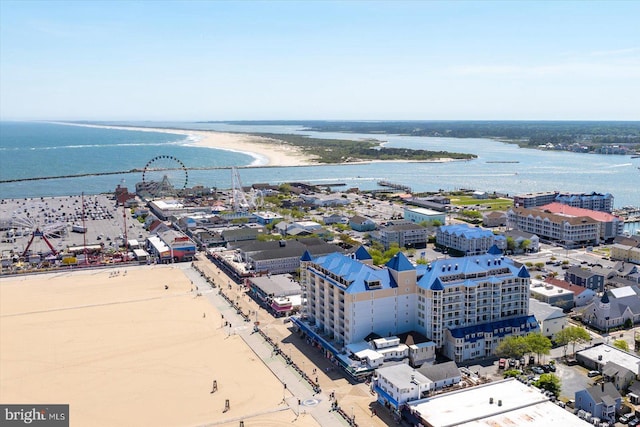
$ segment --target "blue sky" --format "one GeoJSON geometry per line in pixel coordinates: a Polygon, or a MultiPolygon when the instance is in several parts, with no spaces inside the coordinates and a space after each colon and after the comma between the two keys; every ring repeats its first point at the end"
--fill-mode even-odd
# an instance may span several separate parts
{"type": "Polygon", "coordinates": [[[91,120],[204,120],[303,119],[373,120],[396,119],[419,120],[640,120],[640,1],[525,2],[517,1],[483,2],[461,1],[357,2],[234,2],[16,1],[0,0],[0,119],[91,120]]]}

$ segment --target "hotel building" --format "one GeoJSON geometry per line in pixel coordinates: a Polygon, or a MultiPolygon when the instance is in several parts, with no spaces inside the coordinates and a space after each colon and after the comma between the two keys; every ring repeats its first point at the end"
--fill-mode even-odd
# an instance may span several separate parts
{"type": "Polygon", "coordinates": [[[456,362],[492,355],[498,344],[506,337],[512,335],[522,335],[539,330],[535,318],[529,315],[529,274],[525,267],[516,265],[511,259],[504,257],[499,249],[492,247],[486,254],[434,261],[429,265],[415,266],[400,252],[382,268],[373,266],[371,256],[361,246],[352,256],[336,253],[313,258],[307,251],[301,259],[301,283],[305,300],[299,322],[305,323],[304,330],[313,332],[329,352],[338,353],[347,345],[365,340],[369,335],[390,336],[415,331],[433,341],[440,352],[456,362]]]}

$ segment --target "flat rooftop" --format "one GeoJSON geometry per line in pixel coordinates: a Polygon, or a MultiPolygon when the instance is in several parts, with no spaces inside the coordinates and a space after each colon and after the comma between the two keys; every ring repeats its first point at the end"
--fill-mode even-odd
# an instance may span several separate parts
{"type": "Polygon", "coordinates": [[[406,211],[409,211],[425,215],[440,215],[438,216],[444,215],[444,213],[430,209],[419,207],[413,207],[411,208],[405,208],[406,211]]]}
{"type": "Polygon", "coordinates": [[[551,297],[561,295],[574,295],[574,292],[562,288],[549,283],[532,281],[530,287],[530,291],[547,297],[551,297]],[[539,282],[540,286],[536,286],[539,282]]]}
{"type": "Polygon", "coordinates": [[[560,425],[564,427],[575,426],[588,426],[589,424],[551,402],[541,392],[514,379],[508,379],[440,395],[409,406],[433,427],[460,426],[485,426],[489,425],[493,427],[504,426],[534,426],[547,427],[551,425],[560,425]],[[493,403],[489,402],[493,397],[493,403]]]}
{"type": "Polygon", "coordinates": [[[603,366],[610,362],[615,363],[632,371],[637,375],[640,374],[640,357],[631,354],[606,344],[602,344],[579,351],[577,354],[591,360],[596,361],[603,366]],[[598,360],[599,356],[602,356],[602,360],[598,360]]]}

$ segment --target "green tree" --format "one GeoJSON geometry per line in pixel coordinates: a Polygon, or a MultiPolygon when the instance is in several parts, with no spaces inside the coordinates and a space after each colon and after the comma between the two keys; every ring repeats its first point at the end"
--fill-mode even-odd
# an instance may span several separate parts
{"type": "Polygon", "coordinates": [[[628,352],[629,350],[629,346],[627,342],[623,339],[619,339],[614,341],[613,342],[613,346],[624,351],[628,352]]]}
{"type": "Polygon", "coordinates": [[[535,386],[542,389],[550,391],[557,397],[560,393],[561,389],[561,382],[559,378],[555,375],[550,373],[546,373],[541,375],[539,380],[534,383],[535,386]]]}
{"type": "Polygon", "coordinates": [[[514,252],[516,247],[515,241],[512,237],[508,236],[506,240],[507,240],[507,250],[511,252],[514,252]]]}
{"type": "Polygon", "coordinates": [[[583,327],[575,326],[570,326],[563,329],[556,334],[555,337],[556,342],[565,347],[564,352],[566,357],[566,353],[568,344],[572,344],[573,350],[573,354],[575,354],[575,348],[576,344],[581,343],[588,342],[591,338],[589,334],[583,327]]]}
{"type": "Polygon", "coordinates": [[[521,371],[517,369],[509,369],[511,370],[506,370],[503,375],[504,375],[504,378],[516,377],[520,375],[521,373],[521,371]]]}
{"type": "Polygon", "coordinates": [[[281,193],[289,195],[291,191],[291,187],[290,184],[286,183],[282,183],[278,188],[278,191],[281,193]]]}
{"type": "Polygon", "coordinates": [[[496,348],[495,353],[499,356],[511,358],[519,359],[525,354],[530,351],[528,344],[526,340],[523,336],[513,336],[513,335],[505,338],[496,348]]]}
{"type": "Polygon", "coordinates": [[[525,339],[530,351],[538,356],[538,364],[540,361],[541,355],[548,355],[552,347],[552,344],[549,338],[546,337],[540,333],[531,333],[527,335],[526,334],[525,339]]]}
{"type": "Polygon", "coordinates": [[[520,242],[520,248],[524,251],[526,252],[530,247],[531,245],[531,240],[527,239],[525,239],[520,242]]]}

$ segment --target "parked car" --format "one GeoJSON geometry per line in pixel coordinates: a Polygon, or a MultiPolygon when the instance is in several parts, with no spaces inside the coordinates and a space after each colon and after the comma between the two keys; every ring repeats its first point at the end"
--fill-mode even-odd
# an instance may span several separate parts
{"type": "Polygon", "coordinates": [[[590,378],[595,377],[600,375],[600,372],[596,370],[592,370],[588,372],[587,375],[590,378]]]}
{"type": "Polygon", "coordinates": [[[556,368],[555,364],[552,363],[547,365],[549,369],[550,372],[556,372],[556,368]]]}
{"type": "Polygon", "coordinates": [[[634,418],[633,414],[629,413],[630,414],[624,414],[619,417],[618,421],[623,424],[626,424],[634,418]]]}
{"type": "Polygon", "coordinates": [[[639,425],[640,423],[640,419],[634,417],[628,422],[628,426],[633,427],[635,427],[639,425]]]}
{"type": "Polygon", "coordinates": [[[533,372],[540,375],[540,374],[544,374],[545,372],[541,367],[537,366],[533,366],[531,369],[533,372]]]}

